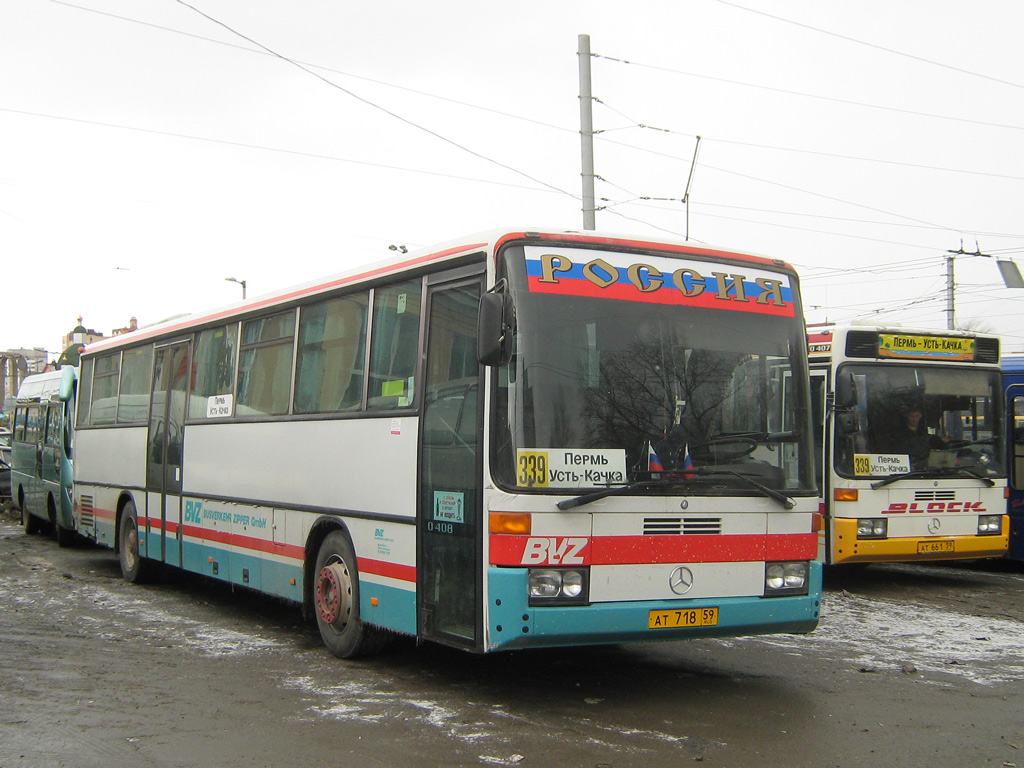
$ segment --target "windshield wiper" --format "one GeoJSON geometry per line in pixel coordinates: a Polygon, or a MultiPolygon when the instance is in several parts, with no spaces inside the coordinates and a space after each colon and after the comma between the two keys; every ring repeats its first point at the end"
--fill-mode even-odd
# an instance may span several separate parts
{"type": "MultiPolygon", "coordinates": [[[[569,499],[558,502],[556,506],[563,511],[587,504],[610,496],[619,495],[643,486],[660,487],[672,487],[687,484],[690,479],[682,478],[667,478],[657,479],[653,478],[645,480],[636,481],[612,487],[603,488],[569,499]]],[[[688,470],[692,474],[699,470],[688,470]]]]}
{"type": "Polygon", "coordinates": [[[892,475],[871,484],[871,489],[877,489],[903,479],[956,476],[957,477],[968,477],[980,480],[990,487],[995,485],[994,481],[988,477],[965,467],[939,468],[912,471],[904,473],[892,475]]]}
{"type": "MultiPolygon", "coordinates": [[[[619,495],[645,486],[665,488],[690,484],[694,478],[683,477],[641,480],[614,487],[604,488],[569,499],[558,502],[556,506],[563,511],[587,504],[610,496],[619,495]]],[[[732,470],[718,470],[707,467],[699,467],[687,470],[685,474],[703,477],[718,475],[727,475],[741,479],[768,497],[778,502],[787,510],[795,507],[795,500],[754,480],[748,476],[732,470]]]]}
{"type": "Polygon", "coordinates": [[[766,496],[776,501],[786,509],[790,511],[796,504],[795,500],[781,492],[764,485],[750,477],[739,472],[732,470],[712,469],[708,467],[701,467],[697,469],[697,473],[701,475],[727,475],[743,480],[766,496]]]}

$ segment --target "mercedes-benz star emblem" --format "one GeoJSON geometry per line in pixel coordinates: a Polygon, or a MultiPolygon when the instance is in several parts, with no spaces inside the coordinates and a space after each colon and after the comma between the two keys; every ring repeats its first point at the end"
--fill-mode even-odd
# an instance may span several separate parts
{"type": "Polygon", "coordinates": [[[679,566],[673,570],[669,578],[669,585],[673,593],[680,595],[687,593],[691,588],[693,584],[693,575],[689,568],[683,566],[679,566]]]}
{"type": "Polygon", "coordinates": [[[927,529],[929,533],[934,534],[938,532],[941,527],[941,519],[932,517],[927,524],[927,529]]]}

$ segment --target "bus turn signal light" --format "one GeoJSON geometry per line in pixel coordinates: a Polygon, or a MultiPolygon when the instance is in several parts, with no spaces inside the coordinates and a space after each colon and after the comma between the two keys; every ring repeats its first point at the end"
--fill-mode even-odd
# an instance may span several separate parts
{"type": "Polygon", "coordinates": [[[833,493],[835,501],[858,501],[858,489],[834,489],[833,493]]]}
{"type": "Polygon", "coordinates": [[[504,534],[529,535],[532,530],[532,519],[530,513],[495,512],[491,512],[489,516],[489,531],[493,534],[504,534]]]}

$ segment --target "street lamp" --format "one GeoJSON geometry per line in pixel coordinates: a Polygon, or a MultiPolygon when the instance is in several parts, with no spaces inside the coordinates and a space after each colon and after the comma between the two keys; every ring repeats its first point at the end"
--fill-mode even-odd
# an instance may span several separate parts
{"type": "Polygon", "coordinates": [[[234,277],[229,277],[224,279],[227,281],[234,282],[240,284],[242,289],[242,294],[243,302],[246,298],[246,280],[240,280],[234,277]]]}
{"type": "MultiPolygon", "coordinates": [[[[982,253],[977,245],[975,253],[964,251],[962,241],[960,247],[957,251],[946,250],[946,300],[947,330],[955,330],[955,294],[954,261],[956,256],[961,255],[991,258],[991,254],[982,253]]],[[[996,259],[1005,287],[1010,288],[1024,288],[1024,281],[1017,266],[1012,260],[996,259]]]]}

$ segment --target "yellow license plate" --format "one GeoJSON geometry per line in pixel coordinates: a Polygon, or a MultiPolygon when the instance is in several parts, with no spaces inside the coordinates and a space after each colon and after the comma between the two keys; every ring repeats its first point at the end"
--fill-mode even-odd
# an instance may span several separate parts
{"type": "Polygon", "coordinates": [[[704,608],[697,608],[666,610],[653,610],[649,611],[648,625],[649,629],[662,629],[713,626],[718,625],[718,607],[706,607],[704,608]]]}
{"type": "Polygon", "coordinates": [[[940,540],[938,541],[919,541],[917,549],[919,554],[938,553],[946,553],[955,551],[955,542],[952,540],[940,540]]]}

